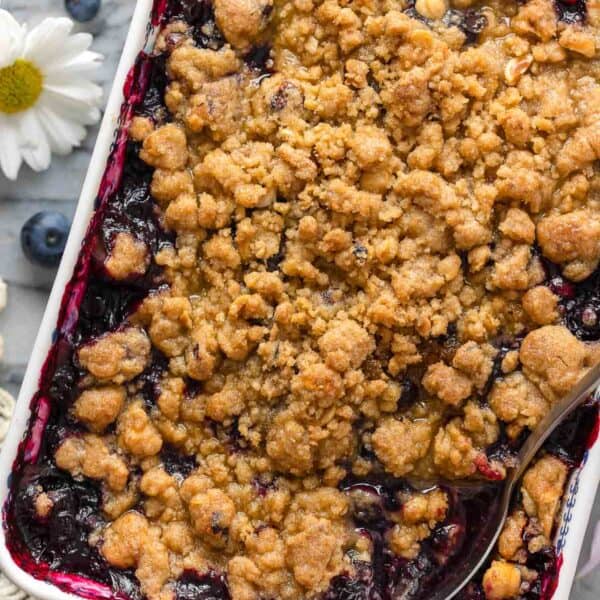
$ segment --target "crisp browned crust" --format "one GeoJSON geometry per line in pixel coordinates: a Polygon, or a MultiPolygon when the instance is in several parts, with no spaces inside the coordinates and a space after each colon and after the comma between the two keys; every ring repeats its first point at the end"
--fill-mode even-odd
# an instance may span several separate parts
{"type": "MultiPolygon", "coordinates": [[[[185,569],[226,571],[233,600],[312,598],[327,588],[333,576],[354,571],[349,555],[369,560],[372,544],[356,532],[350,516],[367,499],[336,489],[346,474],[362,476],[379,467],[395,477],[460,478],[503,472],[503,464],[489,464],[484,450],[498,440],[502,421],[511,439],[537,424],[553,403],[581,377],[594,361],[590,348],[561,325],[556,296],[544,285],[545,275],[535,244],[573,280],[585,279],[600,262],[599,184],[594,162],[600,155],[600,90],[596,52],[600,16],[590,8],[587,26],[559,23],[551,0],[485,2],[487,25],[476,45],[466,45],[465,33],[440,21],[448,9],[481,8],[476,0],[417,0],[416,9],[430,24],[401,11],[408,3],[315,1],[215,0],[216,22],[228,42],[219,50],[196,47],[184,22],[169,25],[177,44],[160,37],[157,47],[168,52],[166,102],[174,121],[158,125],[145,118],[134,119],[130,136],[143,146],[139,157],[155,169],[151,188],[163,225],[177,240],[152,258],[163,268],[168,285],[144,300],[127,326],[80,348],[77,355],[89,388],[77,399],[72,413],[91,432],[63,442],[55,456],[59,467],[105,483],[105,514],[113,522],[98,535],[101,551],[111,566],[134,569],[149,600],[173,600],[173,583],[185,569]],[[144,405],[132,380],[149,365],[152,347],[168,361],[154,408],[144,405]],[[159,454],[165,443],[197,458],[198,468],[186,476],[167,473],[159,454]],[[272,75],[258,79],[242,58],[253,43],[270,42],[272,75]],[[525,336],[520,349],[501,356],[493,343],[500,335],[525,336]],[[406,377],[422,390],[417,402],[406,403],[401,397],[406,377]],[[503,366],[486,403],[479,401],[498,359],[503,366]],[[376,461],[357,453],[362,446],[375,453],[376,461]]],[[[523,506],[512,515],[482,585],[489,600],[515,598],[532,575],[525,567],[524,527],[537,529],[529,544],[548,545],[568,469],[557,459],[546,455],[528,472],[523,483],[523,506]]],[[[410,560],[448,511],[448,494],[440,490],[406,494],[386,540],[393,552],[410,560]]],[[[148,249],[127,234],[118,234],[105,268],[117,281],[143,274],[148,267],[148,249]]]]}

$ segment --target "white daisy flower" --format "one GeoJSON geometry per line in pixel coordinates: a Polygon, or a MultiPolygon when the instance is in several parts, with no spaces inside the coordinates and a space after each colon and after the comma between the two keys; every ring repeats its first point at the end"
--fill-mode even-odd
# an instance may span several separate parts
{"type": "Polygon", "coordinates": [[[86,33],[70,34],[74,23],[66,18],[48,18],[30,31],[20,24],[5,10],[0,9],[0,168],[9,179],[16,179],[23,160],[36,172],[49,168],[52,153],[66,155],[82,142],[86,133],[85,127],[99,121],[102,90],[88,79],[101,62],[102,55],[88,50],[93,37],[86,33]]]}

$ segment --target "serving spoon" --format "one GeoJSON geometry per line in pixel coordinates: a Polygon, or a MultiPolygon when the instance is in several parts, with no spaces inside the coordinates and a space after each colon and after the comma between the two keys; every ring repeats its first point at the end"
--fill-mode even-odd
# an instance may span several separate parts
{"type": "MultiPolygon", "coordinates": [[[[498,502],[494,503],[487,518],[485,525],[478,538],[464,554],[460,563],[445,576],[444,580],[428,594],[428,600],[451,600],[460,592],[482,567],[495,545],[508,517],[513,491],[540,448],[557,427],[578,407],[588,399],[591,392],[600,385],[600,363],[592,368],[567,395],[557,402],[529,436],[517,456],[516,466],[510,469],[504,482],[498,502]]],[[[463,487],[473,487],[473,483],[466,483],[463,487]]]]}

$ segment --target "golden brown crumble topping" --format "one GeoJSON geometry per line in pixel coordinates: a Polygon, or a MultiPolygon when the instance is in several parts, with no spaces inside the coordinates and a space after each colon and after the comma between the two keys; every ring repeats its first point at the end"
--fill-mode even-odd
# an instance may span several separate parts
{"type": "Polygon", "coordinates": [[[122,409],[127,397],[127,393],[125,388],[121,386],[104,386],[106,387],[90,388],[84,391],[76,400],[73,407],[73,413],[76,419],[87,426],[90,430],[96,433],[101,433],[112,423],[116,420],[122,409]]]}
{"type": "MultiPolygon", "coordinates": [[[[346,475],[365,476],[378,468],[395,477],[451,479],[506,473],[501,461],[488,460],[486,450],[505,431],[511,440],[533,427],[599,356],[561,324],[557,296],[546,285],[542,257],[559,265],[567,279],[582,281],[600,262],[600,178],[593,162],[600,157],[599,10],[589,7],[586,24],[559,22],[553,1],[471,0],[325,1],[214,0],[215,21],[227,42],[219,49],[199,48],[185,22],[169,23],[156,45],[167,54],[168,85],[164,100],[174,120],[165,124],[137,116],[129,133],[142,147],[140,158],[155,169],[151,189],[164,226],[176,239],[152,258],[163,267],[167,284],[143,301],[126,326],[81,347],[76,357],[89,376],[72,413],[91,432],[65,440],[55,455],[60,468],[105,482],[104,511],[111,524],[97,535],[102,553],[111,566],[134,569],[148,600],[173,600],[175,580],[186,570],[226,572],[233,600],[313,598],[326,589],[335,575],[354,573],[356,557],[369,561],[374,545],[354,528],[352,513],[369,499],[336,489],[346,475]],[[149,366],[152,352],[161,352],[168,366],[159,383],[156,406],[145,405],[133,380],[149,366]],[[451,10],[479,9],[486,22],[475,46],[462,29],[444,18],[451,10]],[[166,444],[197,460],[192,473],[169,472],[159,454],[166,444]],[[270,43],[269,76],[259,78],[243,59],[252,45],[270,43]],[[499,337],[522,339],[520,349],[500,354],[499,337]],[[420,389],[417,400],[405,402],[402,382],[409,380],[420,389]],[[487,388],[497,363],[502,368],[487,388]]],[[[530,528],[529,549],[548,546],[569,469],[557,457],[542,456],[522,480],[522,502],[509,519],[482,585],[488,600],[516,598],[533,577],[525,563],[524,528],[530,528]]],[[[448,511],[448,494],[438,487],[430,492],[405,492],[385,539],[394,554],[411,560],[448,511]]],[[[144,273],[149,265],[148,249],[129,234],[118,234],[106,263],[107,273],[117,281],[144,273]]],[[[48,510],[41,495],[38,510],[48,510]]]]}
{"type": "Polygon", "coordinates": [[[483,581],[483,585],[487,600],[501,600],[518,597],[521,584],[521,573],[518,567],[514,564],[499,560],[492,562],[490,568],[486,571],[483,581]]]}
{"type": "Polygon", "coordinates": [[[142,329],[129,327],[119,331],[105,334],[89,344],[83,346],[79,349],[77,358],[82,367],[88,371],[93,378],[100,382],[110,382],[121,384],[131,380],[144,371],[149,362],[150,357],[151,345],[147,335],[142,329]]]}
{"type": "Polygon", "coordinates": [[[149,254],[146,245],[142,242],[134,238],[131,234],[123,232],[118,232],[115,237],[112,250],[108,258],[105,262],[105,267],[109,275],[116,280],[122,280],[142,275],[146,272],[149,264],[149,254]]]}

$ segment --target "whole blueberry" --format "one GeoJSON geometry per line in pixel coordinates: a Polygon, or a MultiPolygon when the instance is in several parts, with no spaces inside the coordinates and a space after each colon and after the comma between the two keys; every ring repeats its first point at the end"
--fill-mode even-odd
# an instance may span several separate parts
{"type": "Polygon", "coordinates": [[[62,256],[66,243],[70,227],[70,221],[62,214],[55,211],[42,211],[30,217],[21,229],[21,246],[26,257],[33,263],[47,267],[53,267],[58,265],[62,256]]]}
{"type": "Polygon", "coordinates": [[[92,20],[99,12],[101,5],[101,0],[65,0],[65,6],[67,11],[74,20],[81,22],[86,22],[92,20]]]}

